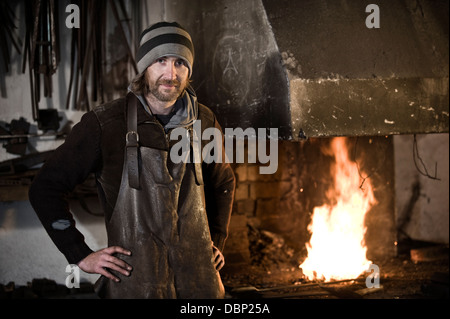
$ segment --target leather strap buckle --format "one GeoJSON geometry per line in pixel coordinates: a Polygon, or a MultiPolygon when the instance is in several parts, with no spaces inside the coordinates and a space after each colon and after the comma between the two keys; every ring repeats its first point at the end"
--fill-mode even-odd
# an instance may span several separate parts
{"type": "Polygon", "coordinates": [[[128,131],[126,135],[126,147],[137,147],[139,144],[139,134],[135,131],[128,131]]]}

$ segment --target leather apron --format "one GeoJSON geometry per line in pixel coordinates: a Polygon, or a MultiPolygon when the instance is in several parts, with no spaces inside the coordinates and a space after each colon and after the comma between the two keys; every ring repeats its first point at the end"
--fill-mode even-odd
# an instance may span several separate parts
{"type": "Polygon", "coordinates": [[[115,207],[110,219],[106,221],[108,240],[108,246],[120,246],[131,251],[131,256],[120,255],[116,256],[131,265],[133,269],[128,277],[109,269],[115,275],[120,278],[120,282],[115,282],[103,276],[95,283],[95,289],[100,298],[201,298],[208,299],[224,297],[224,289],[219,273],[214,266],[212,244],[204,202],[204,189],[198,179],[201,174],[197,169],[202,167],[185,161],[175,164],[170,160],[168,151],[139,146],[137,132],[136,99],[127,99],[128,107],[128,124],[127,145],[120,189],[115,207]]]}

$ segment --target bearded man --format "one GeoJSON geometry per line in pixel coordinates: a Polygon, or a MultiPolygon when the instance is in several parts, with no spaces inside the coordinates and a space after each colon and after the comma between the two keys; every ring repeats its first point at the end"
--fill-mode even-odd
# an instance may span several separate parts
{"type": "MultiPolygon", "coordinates": [[[[77,264],[83,271],[101,275],[95,286],[96,291],[101,298],[223,298],[224,290],[219,271],[224,265],[223,250],[227,236],[235,187],[235,177],[229,164],[224,161],[208,163],[192,161],[193,146],[183,161],[170,159],[171,147],[178,142],[170,138],[171,130],[184,127],[192,142],[195,137],[192,128],[195,121],[200,121],[202,132],[208,128],[221,128],[213,112],[198,102],[195,94],[189,84],[194,60],[194,47],[190,34],[177,23],[160,22],[142,31],[137,57],[139,74],[133,79],[126,96],[100,106],[85,114],[63,143],[46,162],[34,179],[29,192],[29,199],[48,234],[70,264],[77,264]],[[66,198],[69,193],[92,173],[95,174],[99,198],[104,212],[109,246],[94,252],[89,248],[76,226],[66,198]]],[[[201,140],[202,145],[208,144],[209,140],[201,140]]]]}

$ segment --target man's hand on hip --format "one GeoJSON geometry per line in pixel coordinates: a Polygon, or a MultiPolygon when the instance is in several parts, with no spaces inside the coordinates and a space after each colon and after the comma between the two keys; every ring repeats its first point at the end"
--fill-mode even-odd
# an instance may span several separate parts
{"type": "Polygon", "coordinates": [[[118,246],[112,246],[100,250],[89,255],[78,263],[78,266],[84,271],[88,273],[95,273],[100,274],[119,283],[120,279],[112,274],[106,269],[111,269],[116,271],[126,276],[129,276],[132,269],[132,267],[122,260],[112,255],[117,253],[125,255],[131,255],[130,251],[118,246]]]}

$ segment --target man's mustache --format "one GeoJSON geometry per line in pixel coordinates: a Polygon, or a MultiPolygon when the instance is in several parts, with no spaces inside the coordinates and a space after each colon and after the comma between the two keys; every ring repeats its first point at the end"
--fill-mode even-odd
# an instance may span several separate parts
{"type": "Polygon", "coordinates": [[[181,82],[177,80],[173,80],[159,79],[158,81],[157,79],[156,85],[172,85],[170,86],[180,87],[181,83],[181,82]]]}

